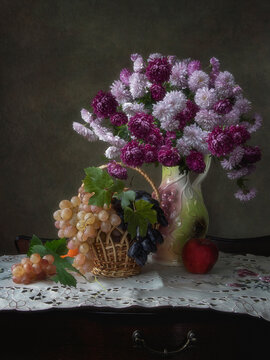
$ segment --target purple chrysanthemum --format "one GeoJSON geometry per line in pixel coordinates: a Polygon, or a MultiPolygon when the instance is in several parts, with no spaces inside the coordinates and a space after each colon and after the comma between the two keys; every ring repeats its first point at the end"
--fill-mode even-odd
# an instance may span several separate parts
{"type": "Polygon", "coordinates": [[[159,83],[159,84],[169,80],[170,75],[171,71],[171,66],[168,61],[166,57],[161,57],[163,58],[156,58],[150,61],[149,61],[148,65],[146,69],[146,75],[149,80],[153,83],[159,83]]]}
{"type": "Polygon", "coordinates": [[[116,126],[120,126],[126,124],[128,121],[127,115],[124,113],[116,112],[118,113],[116,113],[110,117],[110,120],[112,124],[116,126]]]}
{"type": "Polygon", "coordinates": [[[153,84],[150,89],[151,95],[151,96],[155,101],[159,101],[163,99],[166,93],[166,91],[164,87],[162,85],[158,84],[153,84]]]}
{"type": "Polygon", "coordinates": [[[211,87],[213,87],[215,82],[215,80],[218,75],[220,71],[220,63],[218,59],[214,57],[213,56],[210,60],[210,65],[211,63],[212,70],[210,74],[210,83],[211,87]]]}
{"type": "Polygon", "coordinates": [[[229,99],[223,99],[225,100],[220,100],[213,105],[213,109],[219,114],[224,115],[229,113],[232,109],[232,105],[229,99]]]}
{"type": "Polygon", "coordinates": [[[194,60],[190,61],[187,67],[188,75],[190,76],[193,72],[197,70],[201,70],[201,62],[198,60],[194,60]]]}
{"type": "Polygon", "coordinates": [[[206,164],[205,166],[204,158],[203,154],[195,150],[192,150],[188,156],[186,158],[186,163],[188,167],[190,170],[195,172],[196,173],[203,173],[205,169],[206,164]]]}
{"type": "Polygon", "coordinates": [[[158,153],[158,161],[163,165],[169,167],[175,166],[179,164],[180,160],[180,156],[176,148],[171,147],[167,145],[163,145],[160,149],[158,153]]]}
{"type": "Polygon", "coordinates": [[[245,164],[250,164],[255,163],[261,160],[261,151],[259,147],[257,146],[245,146],[244,149],[244,154],[242,159],[242,163],[245,164]]]}
{"type": "Polygon", "coordinates": [[[116,112],[117,105],[118,105],[116,100],[113,95],[109,92],[103,92],[101,89],[94,98],[92,102],[92,105],[94,109],[95,114],[99,117],[104,118],[108,117],[112,115],[116,112]]]}
{"type": "Polygon", "coordinates": [[[149,144],[145,144],[144,149],[144,160],[146,163],[150,163],[155,162],[158,160],[158,154],[156,146],[149,144]]]}
{"type": "Polygon", "coordinates": [[[156,146],[161,146],[163,141],[163,138],[161,133],[158,127],[152,127],[150,132],[147,137],[147,139],[145,139],[148,143],[153,144],[156,146]]]}
{"type": "Polygon", "coordinates": [[[141,166],[144,162],[144,150],[143,146],[139,144],[136,140],[133,140],[129,142],[121,149],[121,154],[120,156],[123,163],[129,166],[134,167],[141,166]]]}
{"type": "Polygon", "coordinates": [[[144,113],[138,113],[131,117],[128,124],[128,128],[132,135],[133,135],[138,139],[148,140],[147,139],[153,126],[153,123],[154,119],[152,115],[144,113]]]}
{"type": "Polygon", "coordinates": [[[187,100],[186,105],[186,107],[180,112],[176,115],[175,120],[176,118],[179,122],[179,129],[182,130],[188,123],[190,121],[194,118],[196,114],[199,110],[199,108],[195,103],[190,100],[187,100]]]}
{"type": "Polygon", "coordinates": [[[228,172],[227,175],[230,180],[234,180],[242,178],[249,175],[255,171],[256,167],[254,164],[251,164],[246,166],[238,168],[239,169],[234,169],[228,172]]]}
{"type": "Polygon", "coordinates": [[[170,147],[173,146],[172,141],[173,140],[177,139],[176,138],[176,133],[172,131],[170,132],[169,130],[167,133],[166,131],[165,141],[165,145],[170,146],[170,147]]]}
{"type": "Polygon", "coordinates": [[[235,145],[240,145],[244,143],[248,140],[250,139],[250,134],[244,126],[238,125],[231,125],[228,130],[232,138],[235,145]]]}
{"type": "Polygon", "coordinates": [[[129,79],[131,75],[131,73],[127,68],[123,68],[120,73],[120,79],[127,87],[129,84],[129,79]]]}
{"type": "Polygon", "coordinates": [[[241,201],[249,201],[254,198],[255,198],[256,194],[257,194],[257,190],[254,188],[253,188],[249,190],[243,190],[241,189],[239,190],[234,194],[235,198],[241,201]]]}
{"type": "Polygon", "coordinates": [[[227,128],[223,130],[219,127],[215,127],[210,134],[209,133],[206,141],[207,141],[209,151],[214,155],[218,157],[227,155],[228,154],[233,150],[234,146],[234,142],[232,137],[230,133],[227,128]]]}
{"type": "Polygon", "coordinates": [[[118,179],[124,180],[127,179],[128,176],[126,168],[122,167],[121,165],[114,161],[113,161],[109,163],[107,167],[107,172],[108,170],[109,175],[118,179]]]}

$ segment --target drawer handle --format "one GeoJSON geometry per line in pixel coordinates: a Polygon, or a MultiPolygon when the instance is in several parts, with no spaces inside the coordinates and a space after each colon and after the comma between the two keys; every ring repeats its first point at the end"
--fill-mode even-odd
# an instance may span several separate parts
{"type": "Polygon", "coordinates": [[[144,348],[148,350],[149,352],[160,355],[164,357],[173,355],[181,352],[196,342],[195,333],[191,329],[187,334],[186,339],[184,344],[182,345],[177,349],[173,351],[168,351],[165,347],[163,351],[156,350],[152,348],[147,345],[145,340],[139,330],[135,330],[132,335],[132,338],[134,347],[139,348],[144,348]]]}

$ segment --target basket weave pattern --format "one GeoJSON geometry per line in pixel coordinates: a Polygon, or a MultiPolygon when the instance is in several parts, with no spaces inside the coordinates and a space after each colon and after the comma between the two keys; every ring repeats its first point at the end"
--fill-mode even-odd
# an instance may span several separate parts
{"type": "MultiPolygon", "coordinates": [[[[92,252],[93,266],[91,272],[95,275],[100,275],[108,277],[126,277],[139,274],[141,270],[141,266],[136,263],[134,259],[128,256],[128,250],[133,243],[130,239],[130,235],[119,227],[112,227],[110,231],[106,234],[99,230],[96,237],[90,245],[90,251],[92,252]],[[120,235],[118,241],[113,240],[112,234],[116,228],[120,235]]],[[[159,194],[157,189],[153,182],[144,171],[138,168],[131,168],[141,174],[152,187],[157,199],[160,200],[159,194]]],[[[107,167],[105,164],[99,167],[103,169],[107,167]]]]}

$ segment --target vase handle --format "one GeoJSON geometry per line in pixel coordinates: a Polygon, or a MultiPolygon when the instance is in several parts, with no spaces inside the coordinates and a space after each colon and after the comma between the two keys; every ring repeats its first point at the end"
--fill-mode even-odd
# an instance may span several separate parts
{"type": "Polygon", "coordinates": [[[200,188],[201,184],[207,175],[211,164],[211,155],[205,155],[204,159],[206,164],[205,171],[197,176],[193,182],[192,185],[193,188],[196,188],[200,190],[200,188]]]}

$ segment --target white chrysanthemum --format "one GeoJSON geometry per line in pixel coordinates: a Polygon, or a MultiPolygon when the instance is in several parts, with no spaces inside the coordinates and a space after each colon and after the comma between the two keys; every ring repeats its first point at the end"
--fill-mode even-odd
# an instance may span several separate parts
{"type": "Polygon", "coordinates": [[[200,88],[204,87],[208,87],[209,83],[209,75],[203,71],[201,70],[195,70],[190,76],[188,80],[188,85],[190,89],[190,90],[194,92],[200,88]]]}
{"type": "Polygon", "coordinates": [[[163,100],[159,102],[153,106],[153,116],[160,120],[161,126],[164,130],[168,131],[172,131],[178,129],[179,122],[174,119],[177,114],[185,108],[186,104],[186,98],[184,94],[180,91],[171,91],[166,94],[163,100]]]}
{"type": "Polygon", "coordinates": [[[240,115],[241,115],[239,110],[237,108],[233,107],[233,109],[228,113],[223,116],[223,124],[227,126],[234,125],[238,124],[239,123],[240,115]]]}
{"type": "Polygon", "coordinates": [[[122,105],[122,109],[128,117],[129,118],[135,115],[136,113],[141,112],[148,112],[148,111],[144,106],[144,104],[140,104],[135,102],[136,103],[127,102],[129,103],[125,103],[122,105]]]}
{"type": "Polygon", "coordinates": [[[155,59],[161,58],[164,56],[160,53],[154,53],[150,54],[147,61],[149,61],[147,62],[151,61],[155,59]]]}
{"type": "Polygon", "coordinates": [[[226,170],[231,170],[240,163],[244,155],[245,151],[243,147],[241,146],[237,146],[231,153],[228,159],[225,159],[220,162],[222,167],[226,170]]]}
{"type": "Polygon", "coordinates": [[[182,140],[185,143],[187,148],[194,149],[204,154],[210,153],[209,152],[206,140],[208,133],[208,132],[201,129],[198,125],[194,124],[187,126],[184,129],[182,140]]]}
{"type": "Polygon", "coordinates": [[[248,99],[241,97],[237,99],[234,105],[234,108],[238,110],[240,114],[240,115],[248,113],[251,109],[251,103],[248,99]]]}
{"type": "Polygon", "coordinates": [[[138,55],[138,56],[135,61],[134,59],[133,68],[134,72],[141,72],[145,67],[144,61],[142,56],[138,55]]]}
{"type": "Polygon", "coordinates": [[[215,88],[219,97],[221,98],[225,98],[229,97],[233,95],[233,91],[235,84],[234,77],[230,72],[226,71],[222,72],[220,72],[217,76],[215,80],[215,88]]]}
{"type": "Polygon", "coordinates": [[[205,109],[209,109],[214,105],[217,100],[217,98],[216,93],[214,89],[208,89],[208,87],[202,87],[197,90],[194,99],[195,102],[200,108],[205,109]]]}
{"type": "Polygon", "coordinates": [[[221,116],[216,113],[216,112],[212,110],[207,110],[203,109],[196,113],[194,121],[204,130],[211,131],[213,130],[215,126],[220,125],[220,122],[221,116]]]}
{"type": "Polygon", "coordinates": [[[126,145],[126,141],[122,139],[118,136],[113,135],[113,134],[108,128],[104,127],[97,123],[92,121],[91,126],[93,130],[93,131],[99,140],[106,142],[107,142],[113,146],[120,148],[126,145]]]}
{"type": "Polygon", "coordinates": [[[118,149],[120,148],[113,146],[111,146],[107,148],[105,152],[105,156],[109,159],[114,159],[120,156],[121,150],[122,149],[118,149]]]}
{"type": "Polygon", "coordinates": [[[88,128],[84,125],[77,122],[73,122],[73,127],[74,131],[75,131],[80,135],[87,139],[88,141],[92,142],[97,140],[97,137],[93,131],[88,128]]]}
{"type": "Polygon", "coordinates": [[[110,88],[112,94],[116,99],[119,104],[122,104],[131,100],[131,96],[130,92],[124,84],[119,80],[115,80],[117,81],[114,81],[110,88]]]}
{"type": "Polygon", "coordinates": [[[147,78],[144,74],[137,72],[131,75],[129,79],[130,85],[130,91],[133,98],[134,99],[141,97],[146,93],[147,87],[147,82],[148,82],[147,78]]]}
{"type": "Polygon", "coordinates": [[[94,119],[92,114],[90,112],[83,108],[81,111],[81,117],[85,122],[90,124],[94,119]]]}
{"type": "Polygon", "coordinates": [[[177,62],[172,68],[170,77],[169,81],[172,85],[177,86],[181,88],[186,88],[187,86],[187,78],[188,74],[187,69],[187,64],[184,62],[177,62]]]}

